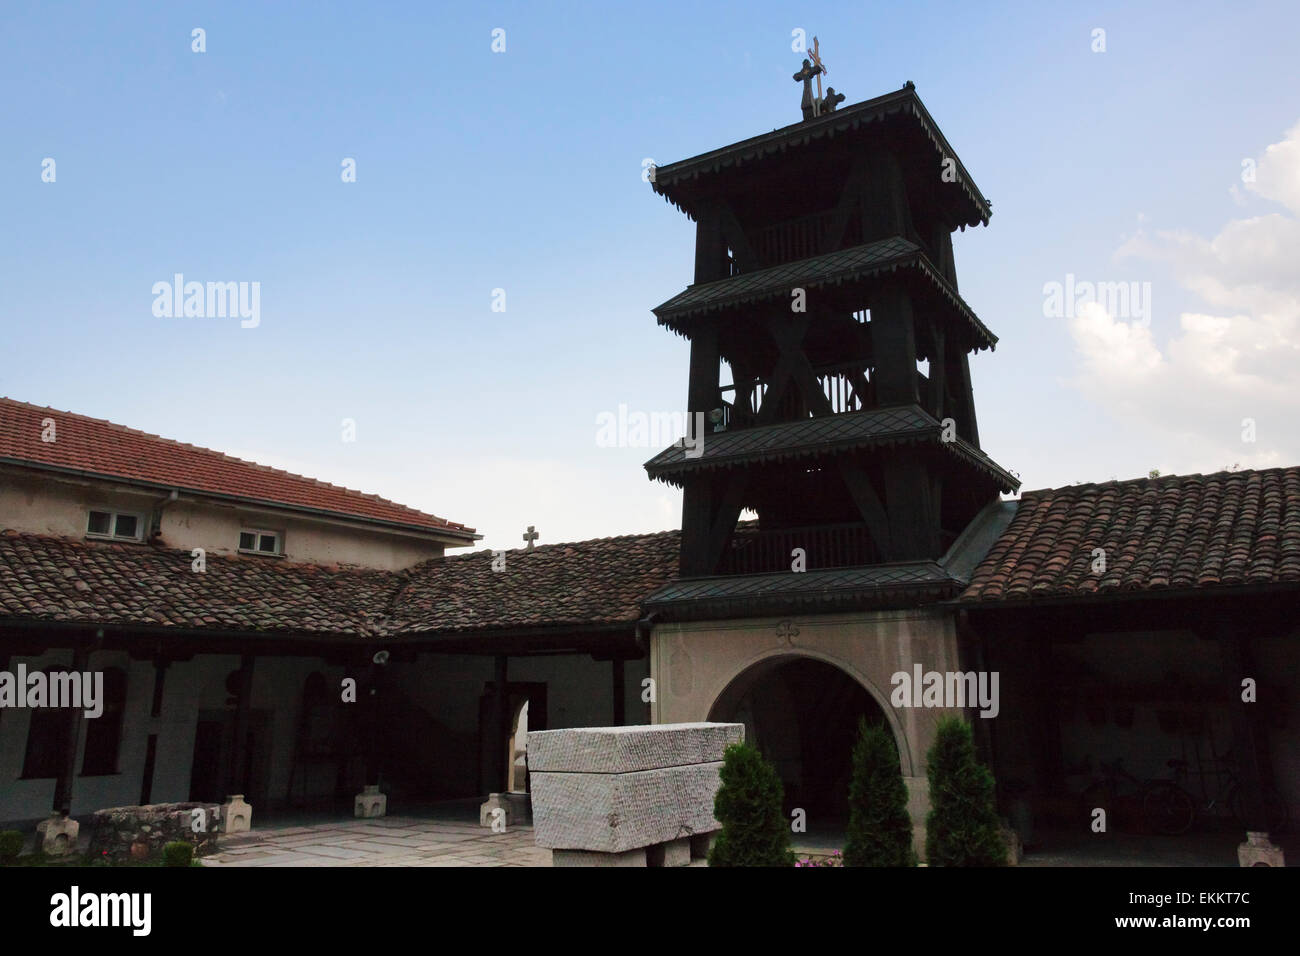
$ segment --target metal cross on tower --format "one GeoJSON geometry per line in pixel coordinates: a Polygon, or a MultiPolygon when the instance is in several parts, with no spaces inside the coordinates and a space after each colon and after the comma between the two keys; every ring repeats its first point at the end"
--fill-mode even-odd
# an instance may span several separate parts
{"type": "Polygon", "coordinates": [[[828,71],[820,59],[819,54],[819,43],[818,39],[815,35],[812,49],[808,52],[814,66],[820,68],[820,72],[816,75],[817,91],[817,96],[814,102],[814,115],[820,115],[823,96],[821,74],[828,74],[828,71]]]}

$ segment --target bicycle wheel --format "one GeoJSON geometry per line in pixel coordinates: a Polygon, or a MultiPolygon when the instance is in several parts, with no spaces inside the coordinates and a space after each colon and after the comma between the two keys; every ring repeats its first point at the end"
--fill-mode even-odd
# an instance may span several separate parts
{"type": "MultiPolygon", "coordinates": [[[[1289,812],[1286,802],[1276,790],[1269,788],[1263,792],[1265,817],[1270,834],[1286,834],[1289,824],[1289,812]]],[[[1240,787],[1234,787],[1228,799],[1229,808],[1235,821],[1244,826],[1244,817],[1240,787]]]]}
{"type": "Polygon", "coordinates": [[[1152,785],[1147,791],[1143,799],[1143,813],[1149,827],[1153,832],[1163,835],[1178,835],[1187,831],[1193,824],[1196,812],[1195,803],[1191,795],[1173,783],[1158,783],[1152,785]]]}

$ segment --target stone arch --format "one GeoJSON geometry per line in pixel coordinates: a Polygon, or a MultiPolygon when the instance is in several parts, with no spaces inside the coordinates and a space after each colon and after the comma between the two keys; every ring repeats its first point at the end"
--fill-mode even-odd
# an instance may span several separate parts
{"type": "Polygon", "coordinates": [[[761,678],[764,670],[798,658],[812,659],[828,665],[842,672],[859,684],[870,696],[881,712],[899,750],[903,775],[910,777],[917,774],[916,760],[909,737],[889,699],[889,694],[874,683],[858,668],[843,659],[812,648],[785,649],[776,648],[766,650],[750,658],[732,674],[711,689],[708,698],[711,702],[705,720],[718,720],[719,705],[727,695],[749,678],[761,678]]]}
{"type": "Polygon", "coordinates": [[[810,820],[843,822],[847,814],[847,797],[850,757],[860,716],[887,727],[898,745],[902,772],[911,776],[912,760],[907,738],[886,699],[872,685],[843,662],[824,654],[799,649],[768,652],[747,663],[714,696],[708,712],[708,720],[745,723],[747,739],[755,743],[781,775],[786,794],[787,813],[798,807],[806,810],[810,820]]]}

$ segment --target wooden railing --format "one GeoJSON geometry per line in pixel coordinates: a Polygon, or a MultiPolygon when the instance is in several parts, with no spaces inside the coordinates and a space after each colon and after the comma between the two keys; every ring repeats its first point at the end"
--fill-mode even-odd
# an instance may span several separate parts
{"type": "Polygon", "coordinates": [[[792,571],[793,549],[802,548],[806,556],[806,569],[811,570],[826,568],[862,566],[878,562],[878,553],[865,526],[858,523],[850,523],[761,531],[755,528],[739,528],[735,532],[719,567],[719,574],[750,574],[792,571]]]}
{"type": "MultiPolygon", "coordinates": [[[[861,410],[864,406],[864,396],[857,391],[861,379],[869,378],[870,370],[864,362],[858,361],[816,367],[812,369],[835,415],[861,410]]],[[[740,428],[752,426],[763,407],[768,387],[763,379],[754,379],[741,389],[731,385],[719,389],[718,402],[724,413],[723,428],[740,428]]],[[[782,400],[781,407],[772,419],[772,422],[798,420],[811,414],[797,387],[788,387],[782,400]]]]}
{"type": "Polygon", "coordinates": [[[771,225],[757,231],[754,243],[754,251],[765,267],[810,257],[825,251],[827,234],[834,212],[828,211],[803,216],[771,225]]]}

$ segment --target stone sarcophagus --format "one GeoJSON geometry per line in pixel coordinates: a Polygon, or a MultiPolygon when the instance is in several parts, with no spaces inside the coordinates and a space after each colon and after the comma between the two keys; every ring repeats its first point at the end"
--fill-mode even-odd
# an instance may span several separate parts
{"type": "Polygon", "coordinates": [[[618,866],[683,865],[706,854],[712,835],[720,826],[713,814],[714,797],[720,785],[719,773],[725,747],[743,741],[743,724],[686,723],[676,724],[540,731],[528,734],[527,755],[536,845],[553,850],[553,865],[613,865],[618,866]]]}

